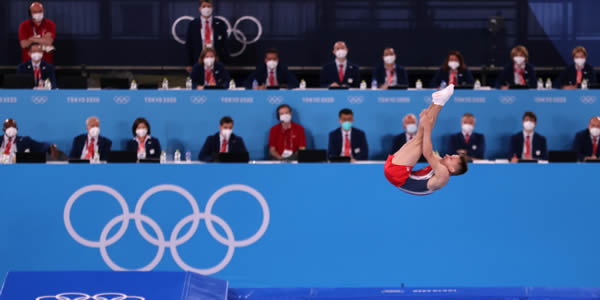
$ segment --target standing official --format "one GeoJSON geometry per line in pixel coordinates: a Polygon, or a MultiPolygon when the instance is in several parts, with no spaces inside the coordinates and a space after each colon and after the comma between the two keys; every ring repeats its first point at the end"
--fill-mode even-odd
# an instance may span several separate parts
{"type": "Polygon", "coordinates": [[[200,5],[199,10],[202,16],[193,20],[189,23],[187,31],[186,46],[188,57],[188,63],[186,69],[188,73],[191,73],[192,67],[198,60],[202,51],[208,48],[212,48],[216,50],[217,56],[224,61],[228,60],[230,53],[230,46],[227,31],[227,26],[223,21],[213,17],[213,6],[211,0],[200,0],[200,5]]]}
{"type": "Polygon", "coordinates": [[[53,44],[56,37],[56,26],[54,22],[44,17],[44,8],[41,2],[32,2],[28,9],[29,19],[22,22],[19,27],[19,40],[22,51],[22,62],[25,62],[29,60],[29,48],[31,44],[36,43],[41,45],[42,50],[44,53],[42,60],[47,63],[54,64],[53,52],[54,48],[53,44]]]}

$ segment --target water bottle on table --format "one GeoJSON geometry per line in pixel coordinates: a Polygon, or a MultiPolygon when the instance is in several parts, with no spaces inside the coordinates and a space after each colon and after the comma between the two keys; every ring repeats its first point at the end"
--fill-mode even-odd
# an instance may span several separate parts
{"type": "Polygon", "coordinates": [[[190,77],[188,76],[186,79],[186,88],[187,90],[191,90],[192,88],[192,81],[190,77]]]}
{"type": "Polygon", "coordinates": [[[192,156],[191,151],[187,151],[185,154],[185,159],[186,163],[191,163],[192,161],[192,156]]]}
{"type": "Polygon", "coordinates": [[[162,83],[162,89],[167,90],[169,89],[169,82],[167,78],[165,77],[164,76],[162,83]]]}
{"type": "Polygon", "coordinates": [[[374,77],[371,84],[371,89],[373,90],[377,90],[378,88],[378,84],[376,79],[374,77]]]}
{"type": "Polygon", "coordinates": [[[160,158],[160,163],[162,164],[167,163],[167,155],[165,150],[164,149],[161,153],[160,158]]]}
{"type": "Polygon", "coordinates": [[[255,78],[252,83],[252,89],[255,90],[257,89],[259,85],[258,86],[258,82],[255,78]]]}
{"type": "Polygon", "coordinates": [[[177,149],[174,154],[174,162],[176,163],[180,163],[181,161],[181,152],[177,149]]]}

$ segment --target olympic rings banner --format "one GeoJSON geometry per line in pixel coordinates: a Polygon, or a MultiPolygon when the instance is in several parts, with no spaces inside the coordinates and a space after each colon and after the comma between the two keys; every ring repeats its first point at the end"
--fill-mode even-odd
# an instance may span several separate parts
{"type": "MultiPolygon", "coordinates": [[[[293,109],[293,121],[305,126],[308,148],[328,149],[328,133],[339,126],[338,113],[341,108],[354,109],[354,126],[366,132],[369,149],[369,159],[384,160],[392,150],[392,137],[403,132],[402,117],[408,113],[418,113],[431,102],[431,90],[415,91],[334,91],[320,90],[298,91],[61,91],[25,91],[3,90],[0,94],[0,119],[11,117],[17,119],[20,135],[29,135],[35,139],[57,144],[62,151],[70,151],[73,137],[85,132],[85,119],[92,114],[100,117],[102,135],[113,140],[113,150],[125,149],[127,141],[132,138],[131,126],[136,117],[144,116],[150,121],[151,135],[158,138],[170,155],[177,149],[183,152],[190,150],[195,160],[207,136],[217,132],[219,119],[226,114],[234,118],[234,133],[244,138],[252,160],[261,160],[268,157],[267,145],[270,128],[278,122],[275,116],[275,110],[279,104],[290,104],[293,109]]],[[[510,136],[522,129],[522,114],[529,109],[538,115],[536,131],[546,136],[550,151],[571,149],[576,132],[586,128],[590,118],[600,112],[600,94],[597,90],[577,91],[472,91],[457,90],[453,99],[445,106],[434,131],[434,145],[441,154],[447,151],[449,135],[460,131],[460,118],[466,112],[474,113],[477,119],[474,131],[486,134],[486,158],[508,158],[510,136]]]]}
{"type": "Polygon", "coordinates": [[[101,165],[0,165],[0,202],[0,281],[8,271],[117,270],[191,271],[229,281],[231,287],[306,287],[413,286],[515,286],[600,287],[597,267],[600,263],[600,202],[597,195],[597,166],[593,164],[472,165],[466,175],[452,178],[448,186],[430,196],[410,196],[389,185],[383,174],[383,164],[292,164],[270,165],[205,164],[186,165],[105,164],[101,165]]]}

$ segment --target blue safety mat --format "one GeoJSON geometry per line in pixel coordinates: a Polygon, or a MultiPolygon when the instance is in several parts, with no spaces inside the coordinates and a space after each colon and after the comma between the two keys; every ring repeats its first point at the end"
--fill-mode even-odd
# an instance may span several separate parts
{"type": "Polygon", "coordinates": [[[405,300],[409,299],[428,300],[502,300],[551,300],[600,299],[600,289],[552,288],[537,288],[524,287],[520,288],[321,288],[255,289],[229,289],[229,300],[297,300],[308,299],[313,300],[340,299],[349,300],[370,299],[385,300],[400,299],[405,300]]]}
{"type": "Polygon", "coordinates": [[[0,300],[69,299],[126,299],[165,300],[169,299],[186,300],[227,300],[227,294],[228,282],[189,272],[89,272],[9,272],[0,293],[0,300]]]}

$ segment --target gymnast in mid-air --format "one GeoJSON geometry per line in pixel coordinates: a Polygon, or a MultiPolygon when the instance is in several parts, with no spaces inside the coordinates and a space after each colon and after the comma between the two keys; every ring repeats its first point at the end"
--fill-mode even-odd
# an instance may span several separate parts
{"type": "Polygon", "coordinates": [[[410,194],[419,195],[428,195],[445,186],[449,180],[450,176],[454,176],[461,175],[467,172],[468,167],[466,157],[457,155],[447,155],[442,158],[438,154],[433,151],[431,136],[432,131],[438,116],[445,103],[450,99],[454,91],[454,86],[452,84],[445,88],[432,94],[432,104],[426,109],[421,112],[419,127],[416,137],[406,143],[395,153],[389,156],[384,167],[384,173],[387,179],[395,186],[401,190],[410,194]],[[430,165],[422,169],[415,171],[412,170],[415,165],[418,161],[422,154],[430,165]]]}

